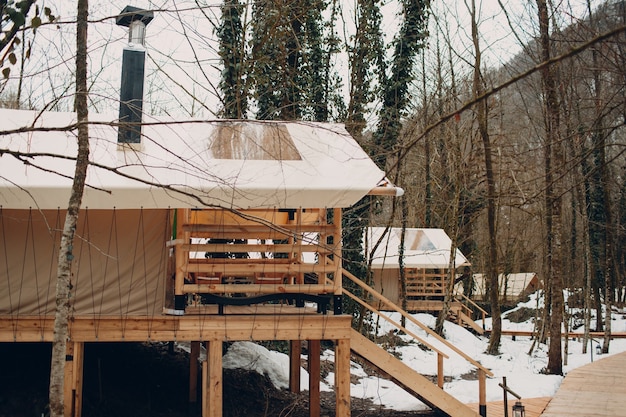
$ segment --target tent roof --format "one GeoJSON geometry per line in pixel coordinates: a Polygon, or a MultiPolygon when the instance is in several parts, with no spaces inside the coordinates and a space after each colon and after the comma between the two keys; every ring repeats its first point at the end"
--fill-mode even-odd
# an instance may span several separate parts
{"type": "MultiPolygon", "coordinates": [[[[348,207],[369,193],[399,195],[403,191],[386,182],[384,172],[379,169],[342,125],[300,122],[170,120],[144,117],[141,144],[121,145],[117,143],[118,129],[111,125],[116,118],[90,114],[90,165],[82,206],[92,208],[149,208],[218,206],[239,209],[251,208],[348,207]]],[[[7,208],[54,208],[67,206],[74,171],[77,146],[75,131],[61,130],[76,122],[74,113],[39,112],[15,110],[0,110],[1,128],[4,132],[30,127],[42,129],[23,133],[0,134],[0,150],[33,154],[26,164],[7,152],[0,152],[0,205],[7,208]]]]}
{"type": "MultiPolygon", "coordinates": [[[[404,266],[408,268],[445,269],[449,267],[451,240],[443,229],[427,228],[407,228],[405,236],[404,266]]],[[[391,228],[381,243],[371,255],[373,269],[380,269],[387,268],[391,269],[400,267],[398,259],[402,228],[391,228]]],[[[382,237],[385,227],[372,227],[367,229],[369,245],[372,246],[382,237]]],[[[468,261],[457,248],[455,260],[456,267],[470,265],[468,261]]]]}
{"type": "MultiPolygon", "coordinates": [[[[524,292],[535,278],[537,278],[537,274],[532,272],[528,273],[506,273],[506,287],[504,282],[505,274],[499,274],[498,278],[499,292],[501,296],[516,297],[524,292]]],[[[486,286],[487,275],[485,274],[477,273],[473,275],[477,293],[482,294],[486,294],[487,284],[486,286]]]]}

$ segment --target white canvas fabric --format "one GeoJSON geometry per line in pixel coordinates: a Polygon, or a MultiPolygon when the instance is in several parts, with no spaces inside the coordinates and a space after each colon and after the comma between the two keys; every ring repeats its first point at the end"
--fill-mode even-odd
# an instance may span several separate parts
{"type": "MultiPolygon", "coordinates": [[[[116,118],[99,115],[90,115],[90,162],[82,207],[107,209],[111,208],[224,207],[238,209],[254,208],[349,207],[386,180],[384,175],[342,125],[303,122],[227,121],[178,121],[144,117],[141,144],[129,146],[117,144],[118,127],[110,125],[116,118]]],[[[20,160],[9,152],[0,153],[0,205],[6,208],[29,208],[54,209],[67,206],[78,146],[74,131],[62,130],[75,123],[75,115],[71,113],[38,112],[17,110],[0,110],[0,150],[27,154],[20,160]],[[7,134],[29,127],[40,128],[44,130],[7,134]]]]}
{"type": "MultiPolygon", "coordinates": [[[[443,229],[429,228],[407,228],[405,236],[404,267],[409,268],[438,269],[447,269],[449,265],[451,241],[443,229]]],[[[373,253],[368,254],[372,261],[372,269],[399,269],[399,252],[402,228],[391,228],[387,234],[383,236],[385,227],[371,227],[366,230],[366,238],[369,243],[369,247],[373,247],[383,235],[381,242],[373,253]]],[[[471,265],[458,248],[455,259],[455,267],[471,265]]]]}

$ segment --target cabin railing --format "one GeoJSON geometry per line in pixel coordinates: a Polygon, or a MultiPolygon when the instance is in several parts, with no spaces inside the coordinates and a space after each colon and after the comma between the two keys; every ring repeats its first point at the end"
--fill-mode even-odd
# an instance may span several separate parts
{"type": "Polygon", "coordinates": [[[254,210],[231,211],[223,209],[178,209],[172,226],[173,238],[166,245],[170,252],[170,271],[168,275],[173,278],[173,287],[165,300],[174,300],[173,306],[165,306],[166,312],[182,315],[187,305],[200,302],[223,305],[232,304],[239,305],[277,299],[295,299],[298,303],[318,297],[326,306],[331,296],[341,296],[341,280],[327,279],[340,275],[341,222],[332,219],[341,219],[341,209],[334,209],[331,217],[326,209],[254,210]]]}

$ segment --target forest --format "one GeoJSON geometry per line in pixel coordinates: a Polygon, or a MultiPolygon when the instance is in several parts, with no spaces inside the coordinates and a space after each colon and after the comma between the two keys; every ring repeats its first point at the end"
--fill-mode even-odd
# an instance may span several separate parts
{"type": "MultiPolygon", "coordinates": [[[[626,303],[626,7],[623,1],[510,2],[434,2],[418,0],[339,2],[335,0],[250,1],[226,0],[220,4],[197,0],[180,2],[138,2],[132,5],[153,11],[155,20],[147,26],[144,114],[182,120],[191,118],[218,119],[300,120],[343,123],[393,183],[405,189],[404,197],[388,201],[369,196],[344,213],[344,267],[358,276],[367,276],[367,262],[362,234],[366,226],[443,227],[472,264],[472,271],[489,276],[494,329],[489,350],[495,354],[499,346],[497,275],[515,272],[537,272],[543,281],[546,300],[542,333],[560,334],[562,322],[569,319],[562,289],[568,288],[578,294],[566,300],[606,318],[612,305],[626,303]]],[[[35,0],[1,0],[2,30],[0,37],[0,105],[7,108],[76,112],[86,119],[88,113],[115,113],[119,105],[119,70],[126,32],[114,24],[119,5],[80,0],[78,12],[70,1],[54,6],[35,0]]],[[[548,372],[561,374],[561,338],[551,338],[548,372]]],[[[597,331],[605,331],[603,349],[608,352],[611,326],[599,319],[597,331]]],[[[587,312],[585,330],[590,331],[587,312]]]]}

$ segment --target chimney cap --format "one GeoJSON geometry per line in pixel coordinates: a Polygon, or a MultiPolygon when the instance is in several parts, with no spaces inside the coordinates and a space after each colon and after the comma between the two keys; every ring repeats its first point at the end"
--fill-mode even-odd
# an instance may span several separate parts
{"type": "Polygon", "coordinates": [[[154,12],[127,5],[116,19],[116,24],[122,26],[129,27],[132,22],[138,20],[142,21],[146,25],[151,22],[154,17],[154,12]]]}

